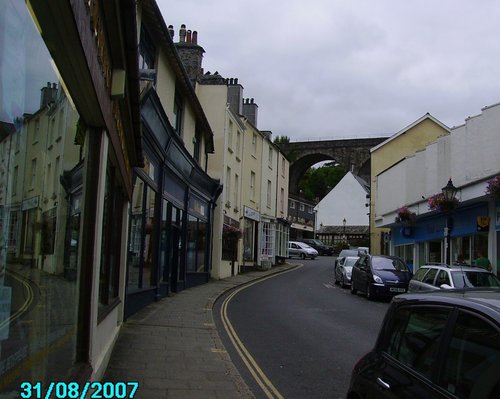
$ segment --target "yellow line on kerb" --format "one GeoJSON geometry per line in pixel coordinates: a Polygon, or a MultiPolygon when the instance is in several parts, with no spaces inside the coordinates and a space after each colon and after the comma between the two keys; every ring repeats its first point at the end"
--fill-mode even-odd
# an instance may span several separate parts
{"type": "Polygon", "coordinates": [[[225,329],[230,339],[238,354],[253,377],[265,394],[270,399],[285,399],[268,378],[248,351],[239,338],[230,321],[227,314],[227,308],[229,303],[234,296],[241,291],[253,285],[281,274],[295,270],[298,268],[294,268],[281,273],[274,274],[264,278],[255,281],[233,291],[224,301],[221,307],[221,317],[225,329]]]}
{"type": "Polygon", "coordinates": [[[23,314],[29,308],[33,301],[34,297],[33,289],[27,282],[8,270],[5,271],[13,278],[19,281],[23,285],[26,290],[27,295],[26,299],[20,308],[13,314],[7,319],[0,323],[0,329],[5,327],[23,314]]]}

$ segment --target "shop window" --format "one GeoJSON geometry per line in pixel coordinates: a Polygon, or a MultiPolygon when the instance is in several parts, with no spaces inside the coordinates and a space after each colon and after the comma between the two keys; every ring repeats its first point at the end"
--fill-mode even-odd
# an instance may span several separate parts
{"type": "Polygon", "coordinates": [[[124,198],[121,188],[117,181],[115,168],[111,164],[110,158],[108,162],[106,173],[105,190],[103,209],[101,256],[99,290],[99,303],[101,315],[106,313],[106,307],[116,305],[118,298],[119,270],[121,247],[124,198]]]}
{"type": "Polygon", "coordinates": [[[5,173],[0,176],[0,241],[7,246],[0,253],[0,397],[16,396],[22,381],[33,378],[44,386],[55,380],[70,381],[75,377],[71,374],[79,360],[77,354],[80,347],[77,332],[81,330],[77,317],[79,311],[80,265],[77,252],[70,252],[71,248],[76,248],[81,232],[80,224],[72,219],[72,195],[76,186],[82,191],[82,180],[73,175],[69,180],[65,179],[81,162],[86,153],[80,144],[75,144],[76,121],[80,117],[64,93],[62,84],[52,66],[54,62],[33,22],[24,2],[8,1],[2,3],[0,35],[3,39],[0,48],[0,68],[2,72],[2,94],[0,98],[0,118],[2,126],[0,164],[5,173]],[[57,98],[61,109],[65,107],[67,114],[56,127],[52,123],[47,98],[57,98]],[[54,135],[53,128],[60,128],[61,144],[49,151],[41,147],[54,135]],[[62,167],[57,168],[57,157],[62,167]]]}
{"type": "Polygon", "coordinates": [[[245,223],[243,235],[244,255],[244,260],[249,261],[254,260],[254,229],[255,225],[254,221],[249,219],[245,219],[245,223]]]}
{"type": "Polygon", "coordinates": [[[188,215],[187,247],[186,252],[187,261],[186,262],[186,268],[187,272],[206,272],[205,262],[206,242],[206,237],[207,223],[193,215],[188,215]]]}

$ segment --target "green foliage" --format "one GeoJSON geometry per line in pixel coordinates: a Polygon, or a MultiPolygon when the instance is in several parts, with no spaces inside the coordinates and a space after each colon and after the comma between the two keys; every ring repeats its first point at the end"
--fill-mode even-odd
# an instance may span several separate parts
{"type": "Polygon", "coordinates": [[[318,198],[320,200],[334,187],[335,187],[347,172],[342,166],[336,166],[332,163],[323,165],[319,168],[311,168],[307,170],[299,184],[299,188],[303,196],[307,199],[314,201],[318,198]]]}
{"type": "Polygon", "coordinates": [[[275,144],[288,143],[290,142],[290,138],[288,136],[284,135],[282,136],[276,136],[274,140],[274,142],[275,144]]]}

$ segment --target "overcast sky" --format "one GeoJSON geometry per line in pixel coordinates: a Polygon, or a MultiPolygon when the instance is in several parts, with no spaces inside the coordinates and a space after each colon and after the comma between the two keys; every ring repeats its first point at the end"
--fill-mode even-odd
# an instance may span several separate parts
{"type": "Polygon", "coordinates": [[[167,25],[173,24],[175,31],[174,41],[178,41],[178,31],[181,24],[198,33],[198,42],[205,50],[203,65],[205,72],[218,72],[226,78],[238,78],[244,89],[244,98],[254,98],[258,106],[258,129],[272,131],[274,135],[287,135],[293,140],[380,136],[394,134],[428,112],[450,127],[462,124],[467,117],[481,113],[481,107],[500,102],[500,0],[471,0],[292,0],[284,1],[262,0],[243,1],[237,0],[157,0],[167,25]]]}

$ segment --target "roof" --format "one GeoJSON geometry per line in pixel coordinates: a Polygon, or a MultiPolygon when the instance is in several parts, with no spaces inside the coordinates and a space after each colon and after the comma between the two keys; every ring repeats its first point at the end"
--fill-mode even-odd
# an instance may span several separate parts
{"type": "Polygon", "coordinates": [[[370,149],[371,154],[372,153],[380,148],[384,146],[388,143],[394,140],[422,122],[427,119],[432,121],[444,129],[448,132],[450,132],[450,128],[449,128],[429,113],[427,113],[412,123],[390,137],[381,143],[374,147],[370,149]]]}

